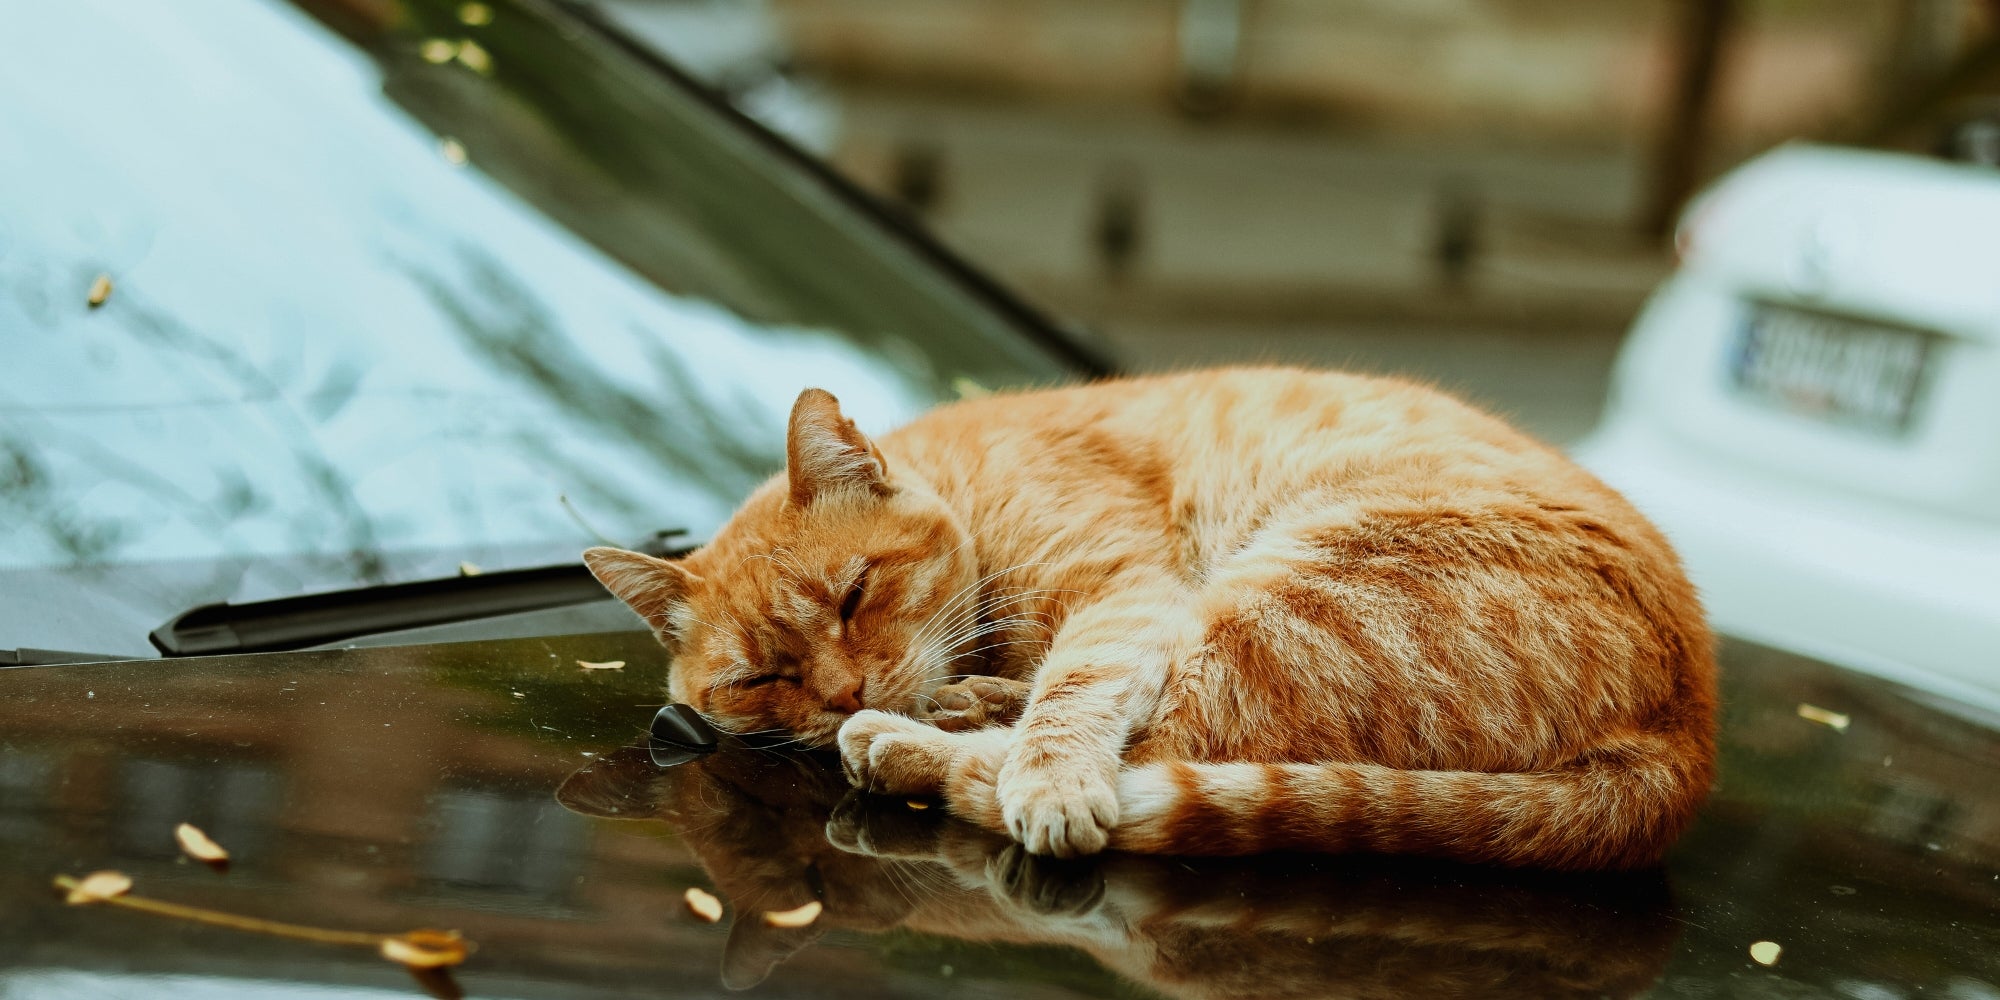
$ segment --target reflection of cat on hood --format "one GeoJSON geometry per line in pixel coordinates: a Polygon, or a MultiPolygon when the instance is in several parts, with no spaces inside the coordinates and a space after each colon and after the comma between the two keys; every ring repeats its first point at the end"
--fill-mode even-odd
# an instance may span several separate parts
{"type": "Polygon", "coordinates": [[[1664,881],[1657,873],[1615,876],[1555,876],[1394,859],[1301,857],[1188,860],[1110,854],[1087,862],[1052,862],[1030,856],[1009,841],[929,810],[851,795],[839,771],[805,755],[732,749],[671,768],[657,768],[642,749],[610,753],[570,776],[557,793],[564,806],[586,815],[665,822],[695,851],[737,916],[724,951],[722,978],[729,988],[747,989],[831,928],[876,933],[898,927],[958,939],[1072,946],[1093,956],[1105,967],[1164,994],[1181,997],[1587,997],[1635,995],[1656,980],[1674,938],[1664,881]],[[826,906],[821,919],[805,929],[768,928],[756,914],[795,907],[817,897],[826,906]]]}

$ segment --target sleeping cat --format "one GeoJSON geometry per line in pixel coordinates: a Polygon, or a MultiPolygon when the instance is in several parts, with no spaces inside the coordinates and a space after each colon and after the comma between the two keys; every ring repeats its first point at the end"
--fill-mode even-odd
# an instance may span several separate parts
{"type": "Polygon", "coordinates": [[[1365,850],[1571,870],[1654,864],[1692,817],[1713,777],[1713,647],[1697,599],[1666,542],[1625,500],[1551,449],[1442,394],[1401,381],[1273,368],[1218,370],[997,396],[944,406],[875,441],[861,433],[823,390],[803,391],[790,415],[786,471],[758,489],[707,546],[676,562],[603,547],[584,554],[596,577],[649,621],[675,656],[669,692],[732,732],[787,730],[808,744],[837,743],[848,779],[875,792],[940,796],[952,813],[1041,853],[1067,857],[1111,850],[1179,854],[1365,850]]]}

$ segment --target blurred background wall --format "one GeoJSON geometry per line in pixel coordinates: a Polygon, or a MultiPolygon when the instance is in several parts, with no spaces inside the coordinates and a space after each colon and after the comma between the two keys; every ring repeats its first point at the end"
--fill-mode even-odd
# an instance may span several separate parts
{"type": "MultiPolygon", "coordinates": [[[[1990,0],[862,0],[621,0],[640,22],[722,16],[786,87],[749,96],[854,178],[920,217],[949,243],[1060,318],[1099,332],[1127,365],[1141,370],[1240,360],[1293,361],[1407,373],[1468,394],[1557,441],[1575,438],[1595,420],[1616,344],[1647,292],[1672,268],[1672,221],[1690,193],[1725,169],[1775,144],[1794,139],[1924,145],[1923,120],[1938,115],[1990,59],[1996,7],[1990,0]]],[[[714,47],[670,26],[654,35],[737,92],[763,86],[714,47]]]]}

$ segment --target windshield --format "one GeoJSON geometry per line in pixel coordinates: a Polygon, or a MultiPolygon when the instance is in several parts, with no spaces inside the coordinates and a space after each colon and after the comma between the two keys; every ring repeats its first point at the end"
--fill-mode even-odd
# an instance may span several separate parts
{"type": "Polygon", "coordinates": [[[967,388],[1058,382],[1076,371],[993,307],[707,102],[554,11],[532,3],[316,3],[315,16],[275,0],[212,0],[188,6],[69,0],[15,9],[0,44],[0,329],[6,387],[0,408],[0,644],[146,654],[145,630],[192,604],[448,574],[464,562],[490,568],[572,559],[579,547],[682,527],[701,538],[760,479],[781,466],[784,414],[801,386],[828,387],[865,428],[883,429],[967,388]]]}

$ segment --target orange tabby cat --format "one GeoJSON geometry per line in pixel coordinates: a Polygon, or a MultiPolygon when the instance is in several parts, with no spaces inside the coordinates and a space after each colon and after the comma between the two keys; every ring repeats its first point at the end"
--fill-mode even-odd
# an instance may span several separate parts
{"type": "Polygon", "coordinates": [[[802,392],[790,418],[787,471],[756,491],[708,545],[677,563],[603,547],[584,554],[595,575],[650,622],[676,656],[670,691],[731,731],[789,730],[811,744],[837,743],[850,780],[883,794],[940,794],[952,812],[1041,853],[1072,857],[1109,848],[1150,853],[1235,854],[1284,849],[1381,851],[1554,868],[1624,867],[1654,863],[1689,821],[1712,780],[1715,695],[1711,640],[1694,593],[1664,539],[1618,495],[1547,447],[1448,397],[1402,381],[1282,369],[1231,369],[999,396],[945,406],[874,442],[856,429],[825,391],[802,392]]]}

